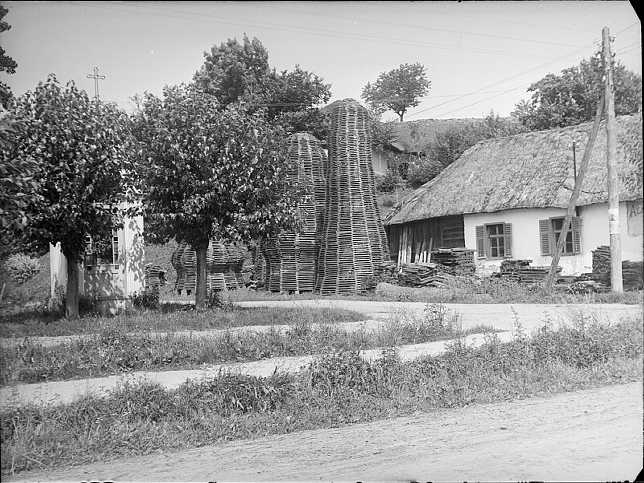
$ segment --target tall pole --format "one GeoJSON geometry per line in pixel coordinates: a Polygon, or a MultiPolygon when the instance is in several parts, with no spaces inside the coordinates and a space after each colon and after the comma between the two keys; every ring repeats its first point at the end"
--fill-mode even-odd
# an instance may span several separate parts
{"type": "Polygon", "coordinates": [[[608,209],[610,244],[611,272],[611,292],[623,292],[621,249],[621,235],[619,215],[619,192],[616,149],[615,115],[614,106],[612,59],[610,45],[611,41],[608,26],[602,30],[605,79],[606,120],[607,142],[608,191],[608,209]]]}
{"type": "Polygon", "coordinates": [[[95,95],[94,97],[97,102],[99,101],[99,88],[98,81],[101,80],[105,79],[105,76],[97,74],[99,69],[96,66],[93,70],[95,74],[89,74],[88,73],[87,78],[93,78],[95,82],[95,95]]]}

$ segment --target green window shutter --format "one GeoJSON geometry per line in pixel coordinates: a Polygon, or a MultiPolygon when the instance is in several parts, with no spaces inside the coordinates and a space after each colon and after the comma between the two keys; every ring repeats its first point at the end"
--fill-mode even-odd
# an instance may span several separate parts
{"type": "Polygon", "coordinates": [[[551,255],[550,230],[550,219],[546,219],[542,220],[539,220],[540,244],[542,256],[547,256],[551,255]]]}
{"type": "Polygon", "coordinates": [[[573,252],[576,254],[581,254],[580,227],[580,217],[573,217],[571,225],[572,232],[573,246],[573,252]]]}
{"type": "Polygon", "coordinates": [[[476,249],[478,253],[478,258],[486,258],[485,247],[485,231],[484,226],[476,226],[476,249]]]}
{"type": "Polygon", "coordinates": [[[512,249],[512,225],[509,223],[503,223],[504,244],[504,248],[505,258],[513,258],[512,249]]]}

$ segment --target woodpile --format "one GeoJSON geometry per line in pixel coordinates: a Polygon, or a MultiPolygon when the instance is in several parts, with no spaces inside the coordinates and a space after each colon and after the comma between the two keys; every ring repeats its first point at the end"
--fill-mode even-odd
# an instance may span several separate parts
{"type": "Polygon", "coordinates": [[[296,292],[313,291],[315,287],[316,265],[320,242],[320,231],[324,216],[326,189],[324,174],[326,155],[318,139],[308,133],[296,133],[288,138],[288,158],[297,169],[287,174],[291,181],[308,185],[312,188],[310,194],[300,202],[300,209],[303,225],[298,233],[284,233],[265,242],[261,249],[266,261],[266,272],[265,285],[268,290],[273,292],[292,291],[296,292]]]}
{"type": "Polygon", "coordinates": [[[592,252],[592,275],[594,280],[605,287],[611,287],[611,272],[610,251],[610,247],[606,246],[601,246],[592,252]]]}
{"type": "MultiPolygon", "coordinates": [[[[505,260],[501,262],[500,272],[495,276],[502,278],[510,279],[522,283],[533,284],[544,283],[548,276],[550,270],[550,266],[529,266],[534,260],[522,260],[505,260]]],[[[558,274],[562,271],[562,267],[558,266],[556,272],[558,274]]]]}
{"type": "MultiPolygon", "coordinates": [[[[611,287],[611,267],[610,246],[601,246],[592,252],[592,278],[607,290],[611,287]]],[[[622,261],[622,277],[624,290],[635,290],[640,289],[644,286],[643,279],[643,262],[622,261]]]]}
{"type": "Polygon", "coordinates": [[[167,284],[166,275],[166,271],[159,265],[147,264],[144,269],[144,288],[151,288],[158,289],[162,286],[164,286],[167,284]]]}
{"type": "MultiPolygon", "coordinates": [[[[211,241],[206,253],[207,265],[207,290],[219,291],[240,288],[244,286],[242,271],[244,260],[244,251],[234,243],[224,243],[220,241],[211,241]]],[[[180,294],[184,289],[189,296],[196,288],[196,252],[186,243],[181,243],[170,259],[177,273],[177,278],[174,289],[180,294]]]]}
{"type": "Polygon", "coordinates": [[[330,134],[328,139],[329,155],[325,171],[327,194],[319,255],[316,288],[323,294],[359,293],[366,289],[364,280],[379,274],[382,262],[389,259],[389,250],[386,236],[375,199],[375,181],[371,157],[371,136],[368,114],[365,108],[352,98],[335,103],[331,116],[330,134]]]}
{"type": "Polygon", "coordinates": [[[475,271],[474,254],[475,250],[464,248],[453,248],[449,249],[441,248],[431,252],[431,261],[442,266],[448,274],[455,276],[470,276],[474,275],[475,271]]]}

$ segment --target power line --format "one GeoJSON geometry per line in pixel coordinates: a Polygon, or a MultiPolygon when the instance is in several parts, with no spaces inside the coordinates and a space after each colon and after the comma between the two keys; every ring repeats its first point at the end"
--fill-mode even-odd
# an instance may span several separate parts
{"type": "MultiPolygon", "coordinates": [[[[565,46],[580,47],[576,44],[566,44],[558,42],[520,38],[497,35],[462,31],[451,29],[445,29],[433,27],[425,27],[387,21],[370,19],[360,19],[361,22],[388,25],[399,27],[403,27],[407,29],[411,28],[426,31],[431,31],[444,32],[452,34],[461,34],[473,36],[485,37],[506,40],[514,40],[544,44],[565,46]]],[[[345,20],[354,20],[354,18],[348,16],[314,12],[308,12],[301,10],[276,7],[276,3],[272,3],[259,4],[260,7],[263,6],[272,10],[277,10],[318,17],[324,17],[345,20]]],[[[238,4],[240,2],[232,2],[238,4]]]]}
{"type": "Polygon", "coordinates": [[[591,47],[595,44],[593,43],[562,56],[545,63],[502,80],[476,90],[462,96],[456,99],[450,100],[429,108],[408,115],[408,117],[414,116],[421,113],[449,103],[454,102],[460,99],[490,88],[508,81],[539,69],[566,58],[577,54],[591,47]]]}
{"type": "MultiPolygon", "coordinates": [[[[143,8],[152,11],[146,12],[110,7],[93,3],[78,2],[91,7],[117,11],[146,14],[179,19],[229,25],[251,26],[267,30],[286,31],[301,34],[302,33],[327,37],[365,41],[421,47],[427,47],[439,50],[463,51],[528,58],[546,58],[540,56],[504,51],[463,47],[455,47],[428,42],[424,42],[361,34],[348,34],[331,30],[300,27],[287,27],[280,24],[207,14],[191,14],[199,17],[188,17],[177,14],[177,10],[165,9],[138,4],[129,4],[138,8],[143,8]],[[158,13],[158,11],[172,12],[172,14],[164,13],[158,13]]],[[[74,6],[79,4],[74,2],[74,6]]]]}

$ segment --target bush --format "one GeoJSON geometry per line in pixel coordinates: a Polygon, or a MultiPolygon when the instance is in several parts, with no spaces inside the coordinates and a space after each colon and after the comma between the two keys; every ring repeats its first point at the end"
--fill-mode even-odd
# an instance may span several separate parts
{"type": "Polygon", "coordinates": [[[23,254],[13,254],[6,260],[5,265],[9,271],[11,278],[18,283],[22,284],[41,271],[41,266],[39,260],[35,259],[23,254]]]}
{"type": "Polygon", "coordinates": [[[384,176],[379,176],[376,181],[376,187],[377,191],[389,193],[393,192],[402,182],[402,177],[397,173],[389,169],[384,176]]]}
{"type": "Polygon", "coordinates": [[[135,292],[132,296],[132,302],[135,308],[140,309],[145,309],[154,310],[159,307],[159,287],[146,287],[139,292],[135,292]]]}
{"type": "Polygon", "coordinates": [[[424,159],[416,164],[410,164],[407,177],[407,185],[412,188],[416,189],[434,178],[442,171],[443,167],[441,163],[433,160],[424,159]]]}

